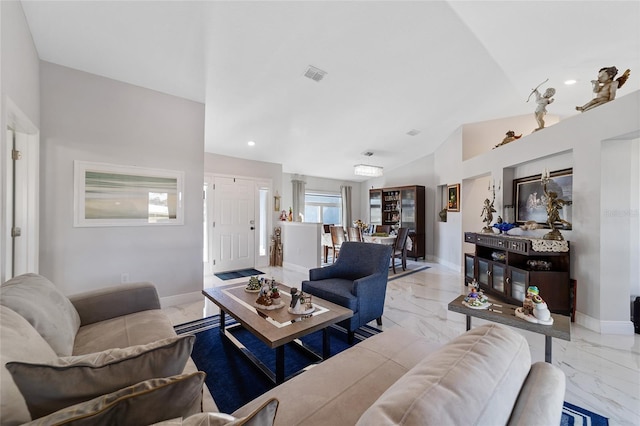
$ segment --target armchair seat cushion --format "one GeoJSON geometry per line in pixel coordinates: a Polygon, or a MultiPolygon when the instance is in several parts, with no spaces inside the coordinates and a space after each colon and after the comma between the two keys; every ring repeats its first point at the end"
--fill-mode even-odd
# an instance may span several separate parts
{"type": "Polygon", "coordinates": [[[302,287],[302,291],[316,296],[352,310],[357,313],[358,299],[351,291],[354,282],[351,280],[340,278],[330,278],[319,281],[304,281],[302,287]]]}

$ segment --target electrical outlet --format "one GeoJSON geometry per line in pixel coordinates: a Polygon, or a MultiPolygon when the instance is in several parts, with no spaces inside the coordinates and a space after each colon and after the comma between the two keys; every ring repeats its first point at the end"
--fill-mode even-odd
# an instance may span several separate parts
{"type": "Polygon", "coordinates": [[[128,283],[129,281],[129,273],[121,273],[121,283],[128,283]]]}

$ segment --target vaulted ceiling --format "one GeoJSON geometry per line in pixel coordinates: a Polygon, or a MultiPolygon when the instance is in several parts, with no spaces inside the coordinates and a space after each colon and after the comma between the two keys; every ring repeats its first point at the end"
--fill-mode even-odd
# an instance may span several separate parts
{"type": "MultiPolygon", "coordinates": [[[[375,164],[391,170],[432,152],[461,124],[534,113],[535,101],[526,102],[532,88],[549,79],[541,88],[556,87],[555,102],[548,107],[549,114],[565,117],[578,114],[574,107],[591,99],[591,82],[603,66],[617,66],[621,72],[630,67],[631,77],[617,95],[622,96],[640,88],[640,2],[636,1],[287,1],[21,1],[40,59],[206,104],[205,151],[231,156],[283,164],[283,172],[346,180],[363,180],[352,173],[355,163],[375,164]],[[304,76],[310,64],[328,73],[318,82],[304,76]],[[572,87],[564,84],[568,78],[578,81],[572,87]],[[368,158],[361,155],[368,150],[375,154],[368,158]],[[406,134],[414,129],[420,132],[414,136],[406,134]]],[[[497,131],[496,142],[504,138],[504,128],[497,131]]],[[[517,129],[525,134],[534,129],[517,129]]]]}

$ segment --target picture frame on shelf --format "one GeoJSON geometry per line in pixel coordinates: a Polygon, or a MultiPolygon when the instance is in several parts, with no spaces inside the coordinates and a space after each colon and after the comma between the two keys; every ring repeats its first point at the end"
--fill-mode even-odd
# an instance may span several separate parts
{"type": "Polygon", "coordinates": [[[140,167],[81,161],[74,161],[74,227],[139,226],[184,225],[184,172],[140,167]]]}
{"type": "MultiPolygon", "coordinates": [[[[544,227],[548,228],[547,219],[546,199],[541,180],[543,175],[541,174],[530,176],[513,180],[513,184],[515,211],[515,222],[520,225],[528,221],[534,221],[544,227]]],[[[568,204],[563,207],[560,211],[561,218],[572,223],[572,185],[573,181],[572,176],[572,168],[558,170],[550,173],[550,181],[547,186],[548,191],[553,191],[557,193],[559,198],[565,200],[568,204]]]]}
{"type": "Polygon", "coordinates": [[[460,212],[460,184],[456,184],[452,185],[447,185],[447,212],[460,212]]]}

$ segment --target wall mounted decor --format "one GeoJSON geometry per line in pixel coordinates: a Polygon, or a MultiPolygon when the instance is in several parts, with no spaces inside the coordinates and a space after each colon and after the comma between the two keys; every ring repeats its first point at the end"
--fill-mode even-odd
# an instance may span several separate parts
{"type": "MultiPolygon", "coordinates": [[[[547,202],[542,183],[542,174],[541,174],[513,180],[513,185],[515,205],[515,215],[516,223],[521,225],[528,221],[535,221],[543,227],[549,227],[547,223],[547,202]]],[[[572,222],[572,168],[550,172],[550,180],[547,186],[549,191],[554,191],[558,196],[569,204],[560,210],[560,217],[567,222],[572,222]]]]}
{"type": "Polygon", "coordinates": [[[170,225],[184,225],[183,197],[184,172],[80,161],[74,161],[74,227],[170,225]]]}
{"type": "Polygon", "coordinates": [[[447,207],[447,211],[456,212],[460,211],[460,184],[456,184],[452,185],[448,185],[447,190],[447,198],[448,202],[447,207]]]}

